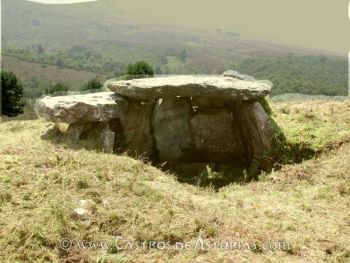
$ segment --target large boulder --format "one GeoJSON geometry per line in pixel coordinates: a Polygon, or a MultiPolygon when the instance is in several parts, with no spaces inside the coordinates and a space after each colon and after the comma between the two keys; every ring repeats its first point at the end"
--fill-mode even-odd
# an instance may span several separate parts
{"type": "Polygon", "coordinates": [[[147,100],[173,97],[199,97],[222,98],[229,100],[255,100],[261,97],[264,97],[270,93],[271,86],[266,83],[261,83],[253,81],[246,81],[235,78],[218,76],[183,76],[162,77],[117,81],[108,84],[108,88],[120,95],[129,97],[140,100],[147,100]]]}
{"type": "Polygon", "coordinates": [[[107,120],[118,118],[122,116],[127,108],[128,103],[123,99],[119,97],[112,92],[99,92],[101,93],[96,93],[80,95],[72,95],[52,97],[47,96],[36,101],[34,108],[38,116],[44,118],[45,120],[57,123],[93,122],[100,121],[109,121],[107,120]]]}

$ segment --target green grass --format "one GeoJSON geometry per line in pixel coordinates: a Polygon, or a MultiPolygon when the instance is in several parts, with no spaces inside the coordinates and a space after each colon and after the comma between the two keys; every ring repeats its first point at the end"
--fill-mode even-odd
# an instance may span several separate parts
{"type": "Polygon", "coordinates": [[[244,184],[234,184],[221,188],[217,191],[209,187],[202,188],[180,183],[174,177],[140,161],[121,155],[108,154],[56,144],[40,138],[53,126],[40,120],[4,119],[0,126],[0,259],[7,262],[223,262],[350,262],[349,236],[350,232],[350,176],[350,146],[348,142],[350,109],[350,101],[340,102],[305,102],[300,104],[282,103],[272,103],[274,117],[286,135],[287,141],[297,143],[301,142],[320,152],[318,156],[298,164],[285,165],[269,174],[260,174],[260,181],[244,184]],[[197,242],[199,235],[206,242],[235,241],[249,242],[254,250],[175,250],[175,242],[197,242]],[[116,235],[124,237],[119,245],[131,240],[151,245],[153,241],[168,242],[172,249],[166,250],[155,249],[116,251],[113,246],[116,235]],[[60,249],[59,242],[64,238],[79,241],[109,241],[110,248],[106,250],[96,249],[60,249]],[[262,245],[281,240],[290,244],[283,250],[265,251],[262,245]],[[89,212],[84,216],[77,216],[73,210],[82,206],[89,212]]]}
{"type": "Polygon", "coordinates": [[[314,153],[319,153],[330,148],[336,147],[340,144],[350,141],[350,113],[349,115],[350,106],[349,99],[343,102],[331,101],[316,101],[308,101],[304,103],[292,102],[288,102],[272,103],[273,112],[272,115],[273,119],[278,123],[287,139],[287,144],[291,147],[299,147],[302,149],[309,150],[314,153]]]}

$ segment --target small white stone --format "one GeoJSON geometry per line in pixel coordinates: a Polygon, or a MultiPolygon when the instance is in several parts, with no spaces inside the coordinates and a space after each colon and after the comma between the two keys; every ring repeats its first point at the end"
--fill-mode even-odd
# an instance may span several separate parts
{"type": "Polygon", "coordinates": [[[85,218],[91,214],[92,213],[88,210],[84,208],[77,208],[75,209],[74,210],[74,214],[80,218],[85,218]]]}
{"type": "Polygon", "coordinates": [[[79,207],[82,208],[88,208],[94,205],[95,203],[90,199],[86,199],[84,200],[85,199],[79,201],[79,207]]]}

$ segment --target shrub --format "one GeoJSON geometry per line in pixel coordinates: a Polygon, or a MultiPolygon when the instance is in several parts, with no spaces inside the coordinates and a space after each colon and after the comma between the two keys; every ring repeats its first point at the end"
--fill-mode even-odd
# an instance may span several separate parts
{"type": "Polygon", "coordinates": [[[70,89],[67,85],[60,82],[59,82],[54,85],[50,86],[50,87],[45,89],[45,93],[48,94],[54,94],[56,92],[65,92],[69,90],[70,89]]]}
{"type": "Polygon", "coordinates": [[[94,90],[99,89],[103,87],[103,85],[97,78],[93,78],[93,79],[89,81],[85,84],[82,86],[82,90],[94,90]]]}
{"type": "Polygon", "coordinates": [[[127,74],[136,78],[154,77],[154,72],[153,68],[149,64],[144,61],[139,61],[134,64],[129,64],[127,68],[127,74]]]}

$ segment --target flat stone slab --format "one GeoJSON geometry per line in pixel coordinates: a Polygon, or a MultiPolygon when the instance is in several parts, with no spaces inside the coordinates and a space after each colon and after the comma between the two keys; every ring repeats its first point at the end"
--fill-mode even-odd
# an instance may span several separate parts
{"type": "Polygon", "coordinates": [[[36,101],[34,108],[38,116],[48,121],[51,121],[57,123],[67,123],[86,122],[107,121],[112,119],[119,118],[123,115],[128,105],[126,101],[119,97],[113,92],[101,92],[97,93],[80,95],[71,95],[51,97],[47,96],[36,101]]]}
{"type": "Polygon", "coordinates": [[[218,76],[196,76],[180,75],[182,76],[161,77],[138,79],[110,82],[107,84],[109,89],[120,95],[141,100],[147,100],[178,96],[183,97],[199,97],[223,98],[233,100],[256,100],[257,98],[264,97],[270,93],[271,89],[271,85],[268,83],[262,83],[258,81],[248,81],[230,77],[218,76]]]}

